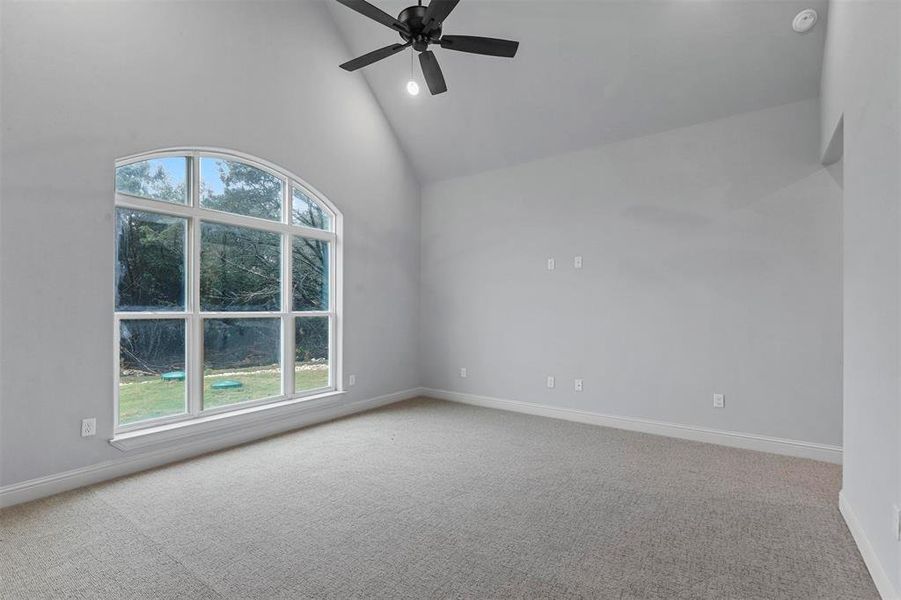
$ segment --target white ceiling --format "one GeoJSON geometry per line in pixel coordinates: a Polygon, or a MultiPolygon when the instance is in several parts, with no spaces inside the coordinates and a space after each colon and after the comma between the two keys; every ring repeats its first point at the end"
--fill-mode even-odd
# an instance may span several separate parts
{"type": "MultiPolygon", "coordinates": [[[[569,0],[463,0],[445,22],[443,33],[477,35],[520,40],[519,52],[514,59],[477,56],[434,47],[450,91],[431,97],[416,70],[423,91],[415,98],[403,91],[412,66],[409,50],[346,76],[365,76],[424,183],[487,170],[604,143],[676,128],[717,118],[817,96],[825,31],[826,1],[760,0],[573,1],[569,0]],[[793,33],[790,21],[800,9],[814,7],[822,17],[813,32],[803,35],[793,33]]],[[[398,34],[332,1],[329,8],[351,51],[340,62],[399,40],[398,34]]],[[[395,15],[414,1],[372,0],[380,8],[395,15]]]]}

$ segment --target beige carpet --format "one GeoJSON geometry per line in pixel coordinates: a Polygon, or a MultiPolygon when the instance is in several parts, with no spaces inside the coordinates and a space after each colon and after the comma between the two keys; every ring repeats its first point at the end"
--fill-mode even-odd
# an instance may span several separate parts
{"type": "Polygon", "coordinates": [[[449,598],[526,598],[814,600],[879,598],[837,509],[839,466],[428,400],[400,404],[0,512],[0,594],[5,599],[82,598],[148,599],[449,598]]]}

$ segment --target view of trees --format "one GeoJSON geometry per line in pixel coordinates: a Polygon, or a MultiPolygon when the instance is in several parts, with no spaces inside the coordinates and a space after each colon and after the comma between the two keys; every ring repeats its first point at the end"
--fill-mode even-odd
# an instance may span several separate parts
{"type": "Polygon", "coordinates": [[[143,320],[122,320],[120,328],[120,360],[122,364],[122,372],[128,375],[154,373],[162,373],[184,369],[185,359],[185,321],[180,319],[166,320],[143,320]]]}
{"type": "Polygon", "coordinates": [[[294,188],[292,191],[292,222],[296,224],[318,229],[327,230],[331,230],[331,221],[328,215],[311,199],[300,189],[294,188]]]}
{"type": "Polygon", "coordinates": [[[327,317],[302,317],[295,319],[295,337],[297,362],[306,362],[314,360],[323,360],[328,358],[329,321],[327,317]]]}
{"type": "Polygon", "coordinates": [[[207,369],[236,369],[261,366],[276,365],[280,360],[280,320],[275,318],[256,318],[252,319],[205,319],[204,324],[204,364],[207,369]]]}
{"type": "Polygon", "coordinates": [[[247,164],[214,158],[200,158],[201,182],[200,199],[202,207],[243,215],[279,221],[281,215],[282,193],[282,181],[273,175],[247,164]]]}
{"type": "MultiPolygon", "coordinates": [[[[239,319],[241,311],[280,311],[281,234],[251,228],[203,222],[198,225],[201,239],[200,276],[200,304],[203,311],[235,311],[235,319],[206,319],[204,326],[204,369],[238,368],[278,364],[280,355],[278,319],[239,319]]],[[[187,219],[121,207],[117,212],[117,311],[185,311],[186,285],[187,219]]],[[[276,221],[281,217],[282,181],[269,173],[242,163],[206,157],[200,159],[201,182],[199,193],[202,207],[276,221]]],[[[184,369],[185,353],[184,320],[122,320],[120,360],[122,372],[149,375],[184,369]]],[[[178,203],[188,203],[188,162],[183,156],[143,161],[120,167],[116,170],[116,190],[126,194],[178,203]]],[[[328,310],[328,242],[293,236],[292,241],[293,270],[292,279],[293,310],[328,310]]],[[[297,319],[297,361],[326,360],[328,356],[328,318],[297,319]]],[[[292,222],[310,227],[330,230],[329,216],[301,191],[294,189],[292,208],[292,222]]]]}
{"type": "Polygon", "coordinates": [[[187,173],[188,163],[184,156],[143,161],[120,167],[116,169],[116,191],[136,196],[187,204],[187,173]]]}
{"type": "Polygon", "coordinates": [[[243,227],[239,227],[203,222],[201,228],[201,254],[200,295],[201,311],[271,311],[280,309],[280,274],[281,252],[279,234],[243,227]]]}
{"type": "Polygon", "coordinates": [[[130,311],[141,310],[185,310],[185,270],[187,227],[187,219],[121,208],[117,212],[118,241],[117,246],[117,310],[130,311]]]}
{"type": "Polygon", "coordinates": [[[328,310],[329,301],[328,296],[328,244],[323,241],[299,237],[294,237],[292,251],[293,257],[293,310],[297,311],[318,310],[328,310]]]}

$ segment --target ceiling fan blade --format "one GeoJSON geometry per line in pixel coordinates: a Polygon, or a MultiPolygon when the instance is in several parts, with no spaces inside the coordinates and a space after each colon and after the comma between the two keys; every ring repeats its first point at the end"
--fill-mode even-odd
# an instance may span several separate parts
{"type": "Polygon", "coordinates": [[[461,0],[431,0],[422,19],[424,33],[428,33],[432,30],[440,26],[446,18],[461,0]]]}
{"type": "Polygon", "coordinates": [[[426,82],[432,95],[436,95],[447,91],[447,87],[441,70],[437,60],[433,52],[429,51],[425,51],[419,54],[420,63],[426,82]]]}
{"type": "Polygon", "coordinates": [[[410,42],[405,44],[395,44],[378,49],[344,63],[340,65],[341,68],[351,72],[393,55],[410,46],[410,42]]]}
{"type": "Polygon", "coordinates": [[[441,47],[446,49],[477,54],[504,57],[514,57],[520,42],[500,39],[474,36],[446,35],[440,39],[441,47]]]}
{"type": "Polygon", "coordinates": [[[409,28],[392,16],[364,0],[336,0],[340,3],[376,21],[393,29],[398,32],[409,34],[409,28]]]}

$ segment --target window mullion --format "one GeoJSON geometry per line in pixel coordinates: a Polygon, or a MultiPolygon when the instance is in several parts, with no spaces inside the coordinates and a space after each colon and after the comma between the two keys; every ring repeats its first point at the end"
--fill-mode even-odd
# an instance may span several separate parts
{"type": "MultiPolygon", "coordinates": [[[[200,218],[192,215],[189,225],[191,235],[190,254],[191,258],[190,269],[190,306],[191,316],[188,323],[190,327],[188,368],[190,385],[189,398],[189,413],[194,416],[199,415],[202,409],[203,379],[203,321],[200,315],[200,271],[201,237],[200,218]]],[[[200,188],[199,183],[199,161],[195,153],[191,158],[191,178],[190,184],[192,208],[199,207],[200,188]]]]}
{"type": "Polygon", "coordinates": [[[208,222],[230,225],[277,233],[290,233],[313,239],[331,242],[337,237],[334,232],[317,229],[299,225],[234,214],[209,208],[184,206],[157,200],[147,199],[119,194],[116,201],[117,206],[148,212],[182,217],[199,216],[208,222]]]}
{"type": "MultiPolygon", "coordinates": [[[[295,328],[294,319],[291,313],[293,306],[293,237],[288,234],[282,234],[281,245],[282,252],[281,275],[281,295],[282,325],[283,395],[292,396],[295,391],[295,367],[294,363],[295,347],[295,328]]],[[[291,184],[288,180],[284,188],[283,203],[284,216],[288,221],[291,217],[290,210],[291,184]]]]}
{"type": "MultiPolygon", "coordinates": [[[[342,325],[337,314],[337,309],[340,292],[338,288],[337,267],[338,244],[340,240],[336,237],[334,241],[328,245],[328,257],[329,261],[327,277],[329,284],[328,304],[329,320],[329,386],[339,391],[343,389],[342,365],[340,359],[340,329],[342,325]]],[[[337,222],[332,222],[336,229],[337,235],[337,222]]]]}
{"type": "Polygon", "coordinates": [[[121,330],[120,317],[118,313],[114,313],[114,398],[114,408],[113,423],[116,430],[119,428],[119,423],[120,385],[121,353],[121,330]]]}

